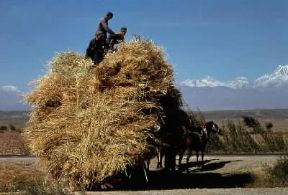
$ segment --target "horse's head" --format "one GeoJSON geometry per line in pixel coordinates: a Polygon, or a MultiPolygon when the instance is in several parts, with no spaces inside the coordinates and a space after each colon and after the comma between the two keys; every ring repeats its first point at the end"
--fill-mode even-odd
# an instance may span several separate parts
{"type": "Polygon", "coordinates": [[[206,130],[207,128],[207,133],[209,134],[211,132],[222,135],[224,134],[222,129],[213,121],[210,121],[208,122],[205,123],[206,130]]]}
{"type": "Polygon", "coordinates": [[[205,125],[201,127],[201,135],[207,138],[208,138],[208,132],[206,126],[205,125]]]}

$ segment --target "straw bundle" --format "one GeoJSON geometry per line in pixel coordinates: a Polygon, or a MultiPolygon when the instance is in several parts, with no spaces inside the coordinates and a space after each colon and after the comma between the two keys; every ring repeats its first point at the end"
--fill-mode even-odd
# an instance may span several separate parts
{"type": "MultiPolygon", "coordinates": [[[[27,101],[34,105],[25,132],[30,141],[30,146],[33,153],[39,157],[47,172],[55,178],[67,182],[72,186],[79,186],[90,187],[96,184],[100,184],[125,169],[127,165],[132,165],[142,158],[147,158],[152,155],[153,147],[148,140],[158,139],[156,135],[159,130],[159,118],[165,115],[158,95],[167,96],[173,82],[173,76],[171,66],[165,61],[163,51],[151,42],[140,40],[135,40],[122,45],[116,53],[108,53],[105,58],[97,67],[93,67],[91,60],[72,52],[58,54],[51,62],[51,71],[45,76],[37,81],[35,90],[27,96],[27,101]]],[[[180,95],[174,98],[179,99],[180,95]]]]}

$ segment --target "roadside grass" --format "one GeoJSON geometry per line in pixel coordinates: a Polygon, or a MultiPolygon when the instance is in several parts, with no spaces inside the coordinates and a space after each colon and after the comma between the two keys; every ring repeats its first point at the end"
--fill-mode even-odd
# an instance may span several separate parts
{"type": "Polygon", "coordinates": [[[267,188],[284,187],[288,187],[288,155],[280,157],[273,165],[264,164],[263,166],[262,173],[252,173],[251,175],[253,178],[253,182],[252,182],[245,187],[252,188],[261,188],[265,187],[267,188]]]}
{"type": "Polygon", "coordinates": [[[264,143],[263,149],[264,151],[275,152],[287,152],[288,150],[287,144],[288,144],[286,140],[285,139],[285,135],[287,138],[287,133],[285,134],[276,133],[269,132],[260,134],[265,142],[264,143]]]}
{"type": "Polygon", "coordinates": [[[222,127],[224,131],[224,135],[221,136],[217,135],[212,135],[209,140],[207,148],[210,153],[254,153],[286,153],[288,150],[288,133],[274,132],[270,130],[268,131],[262,130],[264,131],[258,131],[263,127],[252,127],[258,129],[256,130],[246,126],[239,120],[237,124],[235,121],[226,121],[222,127]]]}
{"type": "Polygon", "coordinates": [[[20,163],[16,163],[7,161],[2,161],[4,162],[0,162],[0,192],[5,192],[13,194],[16,193],[20,194],[39,195],[54,194],[58,195],[64,194],[68,194],[68,191],[65,191],[63,187],[59,184],[51,180],[47,179],[43,172],[39,170],[31,163],[24,162],[20,163]]]}
{"type": "MultiPolygon", "coordinates": [[[[233,121],[228,121],[221,126],[225,131],[224,135],[220,136],[212,134],[208,143],[208,149],[210,153],[256,153],[288,153],[288,132],[273,132],[269,127],[266,131],[264,128],[256,126],[261,124],[256,122],[255,122],[253,127],[248,127],[240,121],[237,122],[233,121]]],[[[250,173],[252,178],[251,182],[246,187],[250,188],[261,187],[288,187],[288,155],[283,156],[273,165],[265,165],[263,168],[263,172],[259,173],[250,173]]]]}
{"type": "Polygon", "coordinates": [[[283,186],[288,186],[288,155],[282,157],[280,157],[275,164],[276,165],[270,166],[266,165],[264,169],[266,174],[266,179],[268,183],[273,185],[276,186],[282,187],[283,186]]]}

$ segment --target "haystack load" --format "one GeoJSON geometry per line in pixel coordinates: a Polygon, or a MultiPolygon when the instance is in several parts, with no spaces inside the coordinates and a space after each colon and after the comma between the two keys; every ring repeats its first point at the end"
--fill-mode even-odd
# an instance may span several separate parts
{"type": "Polygon", "coordinates": [[[87,188],[107,182],[117,175],[125,170],[127,166],[132,166],[155,155],[155,148],[164,137],[168,137],[172,133],[164,127],[168,124],[164,121],[175,121],[172,123],[178,125],[177,118],[170,113],[177,113],[181,104],[181,95],[178,90],[173,87],[173,73],[171,65],[167,63],[163,51],[152,42],[145,40],[133,40],[120,46],[117,52],[107,54],[101,63],[94,67],[92,61],[77,53],[73,52],[60,53],[50,63],[51,67],[50,71],[36,82],[34,91],[27,95],[27,99],[33,106],[30,118],[25,129],[25,133],[29,140],[31,150],[39,159],[46,172],[57,180],[65,182],[74,188],[79,186],[87,188]]]}

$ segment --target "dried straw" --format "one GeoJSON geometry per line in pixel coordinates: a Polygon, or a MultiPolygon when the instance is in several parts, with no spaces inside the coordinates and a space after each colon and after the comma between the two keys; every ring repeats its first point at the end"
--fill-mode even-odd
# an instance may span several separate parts
{"type": "MultiPolygon", "coordinates": [[[[39,157],[47,172],[55,178],[67,182],[72,186],[82,186],[87,187],[104,182],[126,168],[126,166],[135,164],[139,159],[149,157],[152,152],[149,139],[156,139],[155,134],[159,129],[159,117],[164,114],[158,96],[167,94],[173,82],[173,74],[171,66],[166,61],[162,50],[149,41],[135,40],[122,45],[117,52],[107,54],[102,62],[95,68],[90,60],[74,52],[60,53],[51,61],[51,71],[38,81],[34,91],[27,96],[27,101],[34,106],[28,123],[25,132],[30,141],[30,146],[34,154],[39,157]]],[[[178,94],[177,99],[182,97],[178,94]]]]}

